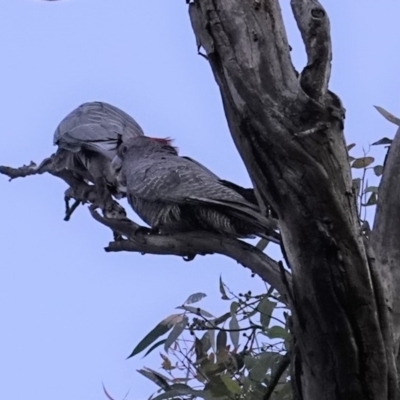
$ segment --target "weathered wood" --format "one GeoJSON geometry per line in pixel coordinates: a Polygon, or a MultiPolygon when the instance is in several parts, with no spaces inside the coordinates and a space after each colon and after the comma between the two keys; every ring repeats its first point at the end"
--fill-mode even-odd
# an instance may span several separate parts
{"type": "Polygon", "coordinates": [[[400,211],[400,128],[399,128],[392,143],[385,163],[384,170],[379,189],[378,197],[378,201],[372,235],[372,244],[379,267],[377,271],[383,283],[384,293],[384,300],[390,314],[391,330],[393,337],[393,348],[394,356],[397,361],[397,370],[400,371],[400,225],[399,221],[400,211]]]}
{"type": "Polygon", "coordinates": [[[317,0],[292,0],[292,7],[306,47],[308,62],[299,77],[291,64],[289,47],[278,0],[195,0],[189,7],[190,17],[198,46],[203,47],[220,90],[226,116],[233,139],[250,175],[261,203],[270,204],[279,217],[285,252],[293,271],[293,296],[291,307],[293,313],[297,358],[301,363],[301,369],[296,369],[297,391],[304,400],[326,400],[396,399],[396,389],[393,366],[393,354],[387,352],[386,344],[388,321],[385,307],[381,307],[377,292],[382,293],[380,279],[376,274],[373,257],[367,255],[352,193],[350,168],[343,131],[344,111],[340,99],[328,90],[331,56],[331,47],[328,16],[317,0]]]}

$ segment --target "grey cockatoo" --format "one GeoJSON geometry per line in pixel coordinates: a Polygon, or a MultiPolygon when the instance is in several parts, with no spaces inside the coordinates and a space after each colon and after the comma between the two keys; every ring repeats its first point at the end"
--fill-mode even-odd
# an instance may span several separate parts
{"type": "Polygon", "coordinates": [[[112,164],[114,169],[119,171],[120,184],[126,187],[126,192],[129,203],[137,214],[154,229],[162,233],[202,230],[210,231],[230,236],[242,238],[260,236],[279,243],[279,234],[274,231],[276,227],[274,222],[260,214],[258,206],[247,201],[238,191],[234,189],[235,185],[229,182],[225,183],[209,170],[198,162],[178,155],[176,148],[172,147],[171,140],[151,138],[143,136],[131,139],[122,144],[112,164]]]}
{"type": "Polygon", "coordinates": [[[91,181],[95,185],[103,212],[114,205],[111,194],[116,195],[115,177],[110,167],[111,162],[117,153],[118,148],[124,141],[144,134],[142,129],[136,121],[126,113],[118,108],[103,102],[89,102],[81,105],[65,117],[58,126],[54,134],[54,144],[58,146],[58,153],[63,153],[62,155],[65,160],[65,168],[73,173],[74,177],[79,180],[91,181]]]}

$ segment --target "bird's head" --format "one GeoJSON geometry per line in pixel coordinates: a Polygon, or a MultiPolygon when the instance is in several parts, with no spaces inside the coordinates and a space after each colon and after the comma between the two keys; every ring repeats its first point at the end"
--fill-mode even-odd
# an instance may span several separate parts
{"type": "Polygon", "coordinates": [[[174,140],[168,137],[166,138],[161,138],[149,137],[150,140],[159,144],[164,149],[172,149],[174,153],[178,154],[178,148],[172,145],[172,144],[174,140]]]}
{"type": "Polygon", "coordinates": [[[173,146],[172,145],[173,140],[169,138],[160,138],[141,136],[140,136],[127,140],[120,145],[117,151],[117,157],[123,161],[128,153],[132,156],[137,155],[142,155],[142,156],[148,152],[150,153],[154,152],[155,153],[160,151],[167,152],[178,155],[178,148],[173,146]]]}

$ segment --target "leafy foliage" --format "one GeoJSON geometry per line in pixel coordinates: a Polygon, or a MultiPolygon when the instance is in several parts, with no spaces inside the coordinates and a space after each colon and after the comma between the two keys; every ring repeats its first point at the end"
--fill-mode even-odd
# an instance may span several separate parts
{"type": "Polygon", "coordinates": [[[135,348],[132,354],[137,354],[149,347],[149,351],[164,344],[165,354],[161,353],[161,368],[165,371],[166,375],[160,373],[149,368],[138,370],[141,374],[156,384],[160,388],[151,400],[201,398],[209,400],[220,399],[258,399],[270,391],[270,399],[291,399],[291,390],[288,372],[287,342],[291,340],[290,332],[288,327],[290,318],[283,305],[279,301],[276,293],[271,289],[265,294],[254,295],[250,292],[236,295],[226,286],[220,277],[219,286],[223,300],[230,300],[229,311],[216,318],[209,312],[198,308],[185,306],[188,302],[199,301],[206,295],[193,294],[189,297],[185,304],[176,308],[183,310],[181,315],[174,314],[160,322],[135,348]],[[166,339],[153,343],[163,335],[169,334],[166,339]]]}

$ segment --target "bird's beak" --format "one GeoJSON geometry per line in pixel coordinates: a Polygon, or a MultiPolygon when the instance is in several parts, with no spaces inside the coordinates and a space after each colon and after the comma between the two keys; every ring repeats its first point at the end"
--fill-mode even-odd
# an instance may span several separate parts
{"type": "Polygon", "coordinates": [[[121,170],[122,166],[122,159],[117,155],[116,155],[111,162],[111,166],[112,170],[116,172],[117,173],[121,170]]]}

